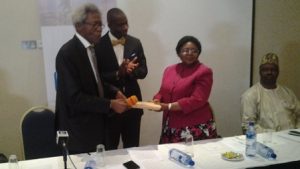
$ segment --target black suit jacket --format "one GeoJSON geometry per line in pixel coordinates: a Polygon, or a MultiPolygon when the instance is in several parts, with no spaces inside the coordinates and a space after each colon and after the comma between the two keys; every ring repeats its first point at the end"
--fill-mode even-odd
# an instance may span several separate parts
{"type": "MultiPolygon", "coordinates": [[[[96,45],[96,51],[98,59],[98,63],[100,69],[101,75],[102,73],[104,79],[108,81],[117,87],[128,97],[132,95],[136,95],[140,101],[142,100],[141,91],[137,81],[137,79],[144,79],[148,72],[146,61],[142,45],[139,39],[128,35],[124,38],[126,39],[124,47],[124,57],[131,60],[137,57],[137,61],[140,65],[133,71],[132,75],[122,78],[118,78],[115,73],[119,70],[119,66],[109,35],[109,33],[107,33],[101,38],[100,43],[96,45]]],[[[143,113],[142,110],[133,110],[141,114],[143,113]]]]}
{"type": "MultiPolygon", "coordinates": [[[[56,101],[56,130],[67,130],[69,135],[68,146],[71,151],[82,152],[95,151],[96,145],[104,142],[104,114],[109,113],[110,105],[110,100],[98,97],[98,90],[95,77],[88,57],[86,49],[77,37],[75,35],[71,40],[64,44],[59,51],[56,60],[56,70],[58,79],[56,101]]],[[[104,84],[104,93],[112,96],[116,94],[117,88],[104,84]]]]}

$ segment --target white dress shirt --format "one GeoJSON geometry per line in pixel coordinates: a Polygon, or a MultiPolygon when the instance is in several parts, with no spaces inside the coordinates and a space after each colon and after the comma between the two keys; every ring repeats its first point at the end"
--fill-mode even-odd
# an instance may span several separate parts
{"type": "MultiPolygon", "coordinates": [[[[120,44],[113,46],[113,48],[117,58],[118,64],[121,65],[123,61],[124,57],[124,46],[120,44]]],[[[111,40],[117,40],[117,38],[109,32],[109,36],[111,40]]]]}
{"type": "Polygon", "coordinates": [[[90,43],[83,37],[78,33],[76,32],[75,36],[76,34],[76,36],[84,46],[86,48],[89,59],[90,62],[94,73],[95,78],[98,84],[99,80],[97,76],[96,73],[96,72],[98,69],[99,68],[95,68],[92,60],[92,54],[90,48],[92,45],[91,43],[90,43]]]}

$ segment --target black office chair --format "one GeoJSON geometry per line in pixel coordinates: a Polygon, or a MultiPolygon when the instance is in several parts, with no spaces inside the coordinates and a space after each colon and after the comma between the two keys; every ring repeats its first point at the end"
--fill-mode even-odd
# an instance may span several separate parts
{"type": "Polygon", "coordinates": [[[54,115],[53,111],[45,107],[39,106],[41,107],[34,107],[25,112],[21,121],[21,132],[23,144],[24,150],[23,148],[25,158],[26,160],[40,158],[57,156],[61,155],[60,147],[56,145],[56,135],[54,123],[54,115]]]}
{"type": "Polygon", "coordinates": [[[57,72],[54,72],[54,80],[55,90],[57,90],[58,81],[57,83],[57,81],[58,77],[57,72]]]}
{"type": "Polygon", "coordinates": [[[8,160],[6,156],[4,154],[0,153],[0,163],[4,163],[8,162],[8,160]]]}

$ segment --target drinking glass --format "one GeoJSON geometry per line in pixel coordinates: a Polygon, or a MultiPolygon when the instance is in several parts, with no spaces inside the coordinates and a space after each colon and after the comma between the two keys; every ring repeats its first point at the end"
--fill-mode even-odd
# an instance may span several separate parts
{"type": "Polygon", "coordinates": [[[192,157],[194,156],[194,149],[193,136],[190,134],[188,134],[185,138],[186,153],[192,157]]]}
{"type": "Polygon", "coordinates": [[[262,136],[262,140],[264,144],[271,144],[272,142],[272,136],[273,130],[271,129],[264,129],[263,132],[264,132],[262,136]]]}
{"type": "Polygon", "coordinates": [[[96,157],[97,166],[101,168],[101,167],[105,167],[105,163],[104,159],[105,155],[105,146],[103,144],[99,144],[98,146],[97,144],[96,151],[95,155],[96,157]]]}

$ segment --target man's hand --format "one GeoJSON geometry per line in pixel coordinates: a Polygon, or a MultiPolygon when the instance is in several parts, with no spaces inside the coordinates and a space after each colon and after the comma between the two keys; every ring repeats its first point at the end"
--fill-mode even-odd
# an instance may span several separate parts
{"type": "Polygon", "coordinates": [[[127,73],[128,75],[131,74],[139,65],[138,61],[137,63],[137,58],[136,56],[133,60],[125,59],[124,60],[120,66],[118,72],[118,76],[120,77],[124,77],[127,73]]]}
{"type": "Polygon", "coordinates": [[[119,90],[116,94],[116,99],[121,99],[125,100],[128,98],[120,91],[119,90]]]}
{"type": "Polygon", "coordinates": [[[128,108],[126,101],[123,99],[115,99],[111,100],[111,110],[112,108],[115,112],[120,114],[127,110],[128,108]]]}
{"type": "Polygon", "coordinates": [[[139,66],[139,63],[137,61],[137,57],[134,58],[134,59],[130,61],[130,60],[126,59],[125,62],[127,60],[127,64],[128,62],[126,72],[127,74],[131,74],[133,71],[134,70],[139,66]]]}
{"type": "Polygon", "coordinates": [[[120,66],[118,72],[118,76],[120,77],[124,77],[126,75],[128,63],[129,63],[128,59],[127,59],[123,60],[123,61],[120,66]]]}

